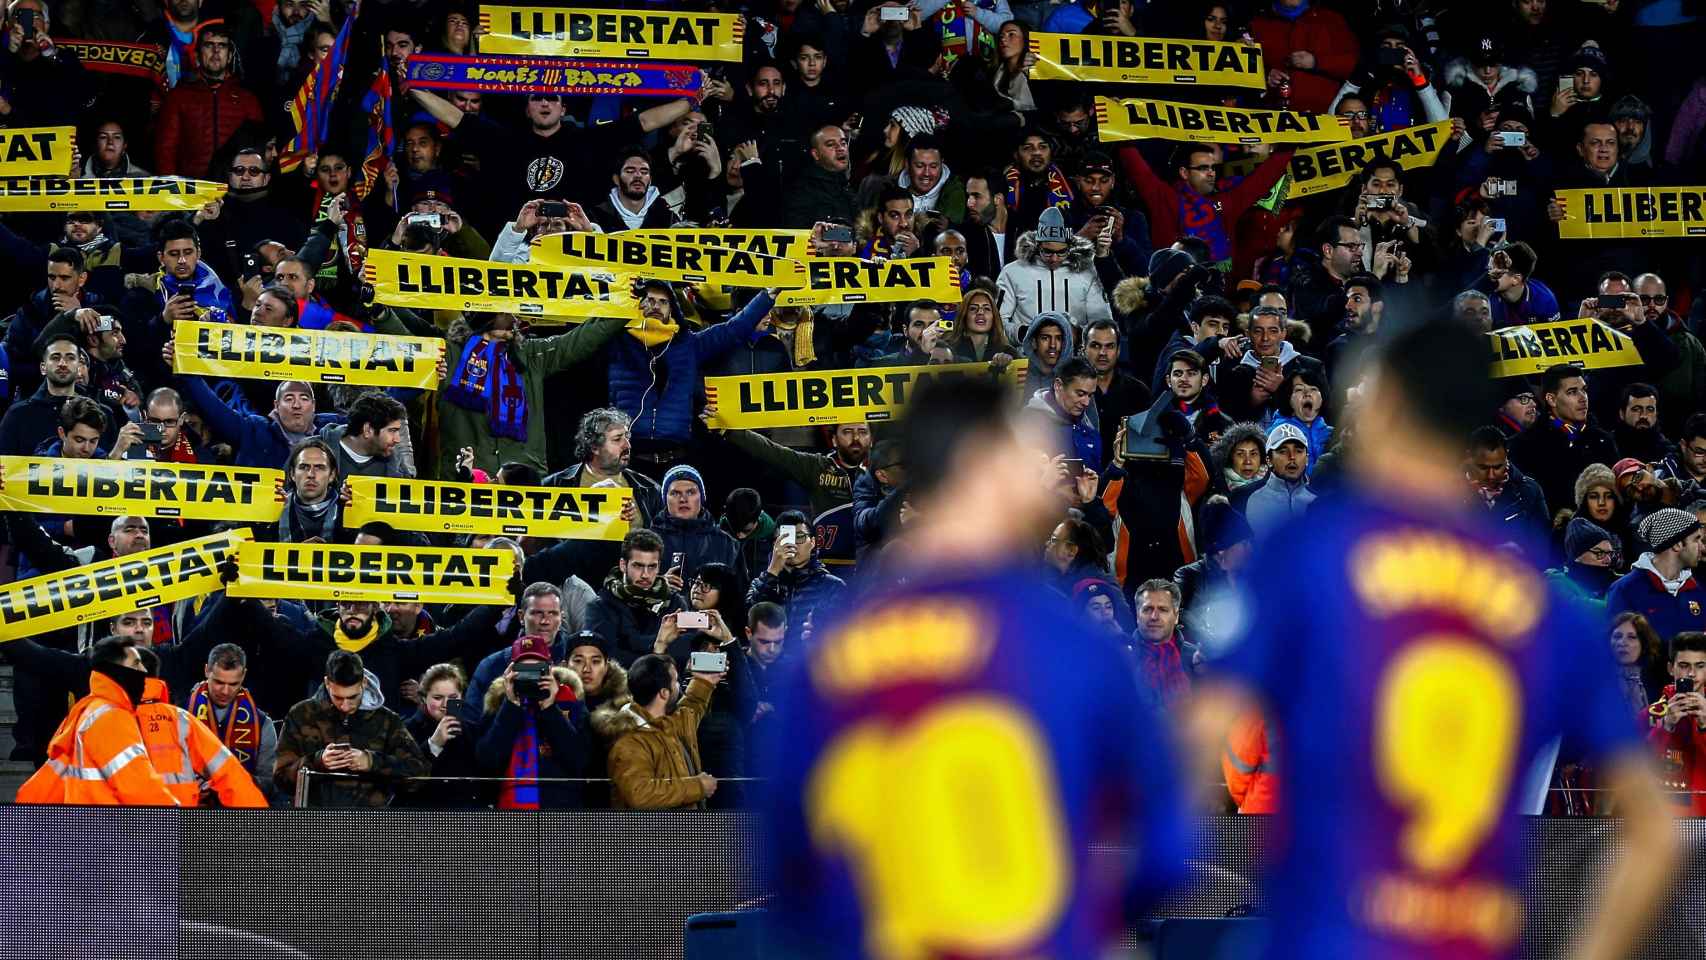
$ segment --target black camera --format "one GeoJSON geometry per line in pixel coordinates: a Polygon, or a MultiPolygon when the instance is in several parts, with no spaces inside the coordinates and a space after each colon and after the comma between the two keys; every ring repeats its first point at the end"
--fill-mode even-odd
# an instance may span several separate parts
{"type": "Polygon", "coordinates": [[[526,660],[513,666],[513,686],[518,698],[525,702],[543,702],[548,695],[543,682],[549,671],[549,665],[540,660],[526,660]]]}
{"type": "Polygon", "coordinates": [[[538,209],[539,216],[546,218],[566,218],[569,212],[567,202],[546,200],[541,202],[538,209]]]}

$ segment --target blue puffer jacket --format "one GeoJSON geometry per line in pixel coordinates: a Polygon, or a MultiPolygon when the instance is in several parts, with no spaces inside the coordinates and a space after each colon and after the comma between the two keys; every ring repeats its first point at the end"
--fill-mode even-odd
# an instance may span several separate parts
{"type": "MultiPolygon", "coordinates": [[[[270,416],[245,412],[235,408],[241,405],[235,400],[229,404],[221,399],[202,377],[186,375],[176,379],[190,406],[199,411],[215,437],[234,446],[233,459],[236,466],[280,469],[285,466],[292,444],[277,421],[270,416]]],[[[342,414],[318,413],[314,422],[314,434],[325,426],[343,422],[342,414]]]]}
{"type": "Polygon", "coordinates": [[[846,582],[832,573],[815,557],[807,567],[797,571],[785,567],[779,576],[772,576],[767,568],[751,581],[746,598],[748,607],[760,602],[771,602],[783,605],[787,613],[787,635],[790,642],[799,643],[806,620],[812,619],[815,627],[821,628],[831,608],[846,591],[846,582]]]}
{"type": "Polygon", "coordinates": [[[702,390],[700,366],[713,363],[748,341],[773,304],[771,293],[762,292],[728,320],[696,332],[687,329],[678,305],[675,310],[676,321],[683,328],[662,348],[648,348],[632,335],[619,335],[610,342],[609,384],[611,404],[633,418],[633,438],[686,444],[691,436],[694,397],[702,390]]]}

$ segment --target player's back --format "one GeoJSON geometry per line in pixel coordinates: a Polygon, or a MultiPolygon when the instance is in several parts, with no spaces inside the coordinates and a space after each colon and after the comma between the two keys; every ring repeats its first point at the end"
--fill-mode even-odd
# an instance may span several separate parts
{"type": "Polygon", "coordinates": [[[826,956],[1090,956],[1119,929],[1127,902],[1176,876],[1188,837],[1181,821],[1168,732],[1141,709],[1133,675],[1113,645],[1085,630],[1039,572],[1026,568],[976,578],[920,580],[867,597],[815,644],[787,701],[770,830],[775,842],[778,922],[792,954],[826,956]],[[1131,874],[1091,873],[1090,842],[1133,844],[1143,851],[1131,874]]]}
{"type": "Polygon", "coordinates": [[[1594,755],[1632,743],[1635,724],[1616,695],[1608,650],[1582,612],[1555,598],[1537,568],[1504,549],[1474,518],[1441,515],[1350,496],[1315,507],[1304,521],[1279,530],[1256,563],[1248,615],[1249,636],[1223,666],[1265,695],[1283,759],[1279,834],[1288,838],[1267,885],[1276,927],[1271,956],[1500,957],[1513,953],[1523,919],[1519,888],[1521,785],[1540,746],[1562,733],[1594,755]]]}

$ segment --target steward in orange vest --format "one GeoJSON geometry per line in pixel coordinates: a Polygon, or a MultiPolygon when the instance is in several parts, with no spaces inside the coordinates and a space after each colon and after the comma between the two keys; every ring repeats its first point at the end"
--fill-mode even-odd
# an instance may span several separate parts
{"type": "Polygon", "coordinates": [[[152,764],[173,796],[185,807],[202,805],[201,798],[208,793],[217,795],[219,806],[261,808],[268,807],[266,799],[248,772],[208,726],[185,710],[172,704],[165,681],[151,677],[146,682],[142,705],[135,712],[152,764]]]}

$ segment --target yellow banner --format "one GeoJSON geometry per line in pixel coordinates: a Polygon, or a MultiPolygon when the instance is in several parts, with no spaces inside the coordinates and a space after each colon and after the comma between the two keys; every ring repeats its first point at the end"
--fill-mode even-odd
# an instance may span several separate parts
{"type": "Polygon", "coordinates": [[[322,330],[265,327],[196,321],[178,321],[174,336],[174,373],[270,380],[295,380],[342,384],[433,389],[438,383],[436,364],[443,354],[444,342],[437,339],[322,330]]]}
{"type": "Polygon", "coordinates": [[[74,174],[72,155],[77,130],[72,126],[50,127],[0,129],[0,175],[11,176],[55,175],[66,176],[74,174]]]}
{"type": "Polygon", "coordinates": [[[472,533],[588,540],[623,540],[630,525],[619,518],[624,504],[633,497],[628,488],[580,488],[489,485],[353,476],[346,481],[353,498],[343,515],[343,526],[354,529],[369,521],[383,521],[396,529],[435,533],[472,533]]]}
{"type": "Polygon", "coordinates": [[[1565,239],[1638,238],[1672,238],[1706,236],[1706,186],[1682,186],[1557,190],[1556,197],[1564,205],[1565,219],[1558,223],[1560,237],[1565,239]]]}
{"type": "Polygon", "coordinates": [[[400,306],[508,313],[531,319],[581,320],[616,315],[638,319],[640,313],[628,290],[628,278],[603,270],[547,264],[515,264],[370,249],[365,262],[364,277],[375,289],[375,302],[400,306]]]}
{"type": "Polygon", "coordinates": [[[226,184],[167,177],[89,178],[0,176],[0,211],[64,211],[81,210],[98,211],[179,210],[194,211],[223,197],[227,190],[226,184]]]}
{"type": "Polygon", "coordinates": [[[1260,45],[1214,41],[1031,32],[1030,49],[1038,58],[1029,75],[1031,80],[1066,80],[1161,84],[1193,84],[1266,89],[1266,74],[1260,45]]]}
{"type": "Polygon", "coordinates": [[[1503,328],[1488,333],[1494,354],[1492,376],[1496,378],[1533,375],[1557,364],[1572,363],[1590,370],[1636,365],[1643,362],[1631,337],[1593,318],[1579,319],[1503,328]]]}
{"type": "Polygon", "coordinates": [[[516,54],[536,56],[585,57],[621,60],[727,61],[740,62],[743,53],[744,19],[738,14],[674,12],[664,10],[572,9],[481,4],[479,12],[483,35],[479,43],[481,54],[516,54]]]}
{"type": "Polygon", "coordinates": [[[615,235],[623,237],[655,238],[695,244],[724,247],[769,256],[800,260],[810,256],[807,246],[812,231],[801,229],[753,229],[747,230],[716,228],[665,228],[624,231],[615,235]]]}
{"type": "Polygon", "coordinates": [[[0,510],[71,515],[135,516],[180,519],[274,522],[279,518],[283,502],[281,470],[134,460],[80,459],[44,457],[0,457],[0,510]]]}
{"type": "Polygon", "coordinates": [[[1146,100],[1095,97],[1095,107],[1101,141],[1160,139],[1229,144],[1341,142],[1351,138],[1347,120],[1333,116],[1284,111],[1248,109],[1146,100]]]}
{"type": "Polygon", "coordinates": [[[1431,167],[1439,158],[1450,141],[1451,120],[1403,129],[1337,144],[1299,150],[1294,154],[1289,168],[1290,184],[1287,196],[1293,198],[1309,196],[1337,189],[1348,184],[1376,159],[1387,159],[1407,170],[1431,167]]]}
{"type": "Polygon", "coordinates": [[[75,626],[135,610],[146,609],[209,593],[222,587],[218,566],[252,535],[246,527],[140,552],[0,587],[0,642],[75,626]]]}
{"type": "Polygon", "coordinates": [[[855,258],[826,258],[806,259],[808,282],[806,288],[782,291],[776,299],[776,306],[795,306],[871,302],[907,302],[919,298],[957,304],[961,297],[958,274],[948,257],[932,257],[871,261],[855,258]]]}
{"type": "Polygon", "coordinates": [[[798,261],[763,255],[716,245],[702,246],[691,242],[651,237],[636,237],[626,233],[608,235],[588,232],[569,232],[541,236],[533,241],[532,259],[536,263],[607,267],[657,279],[694,283],[713,283],[735,287],[804,287],[807,269],[798,261]]]}
{"type": "Polygon", "coordinates": [[[228,588],[230,596],[269,599],[490,604],[513,604],[509,582],[514,573],[515,554],[508,549],[415,548],[316,544],[245,543],[236,553],[238,577],[228,588]]]}
{"type": "MultiPolygon", "coordinates": [[[[708,377],[704,381],[708,404],[717,406],[717,413],[706,422],[713,428],[750,429],[891,420],[901,414],[914,386],[934,377],[990,375],[992,367],[987,362],[817,371],[790,373],[708,377]]],[[[1005,380],[1016,383],[1023,381],[1028,361],[1020,360],[1010,363],[1001,374],[1005,380]]]]}

